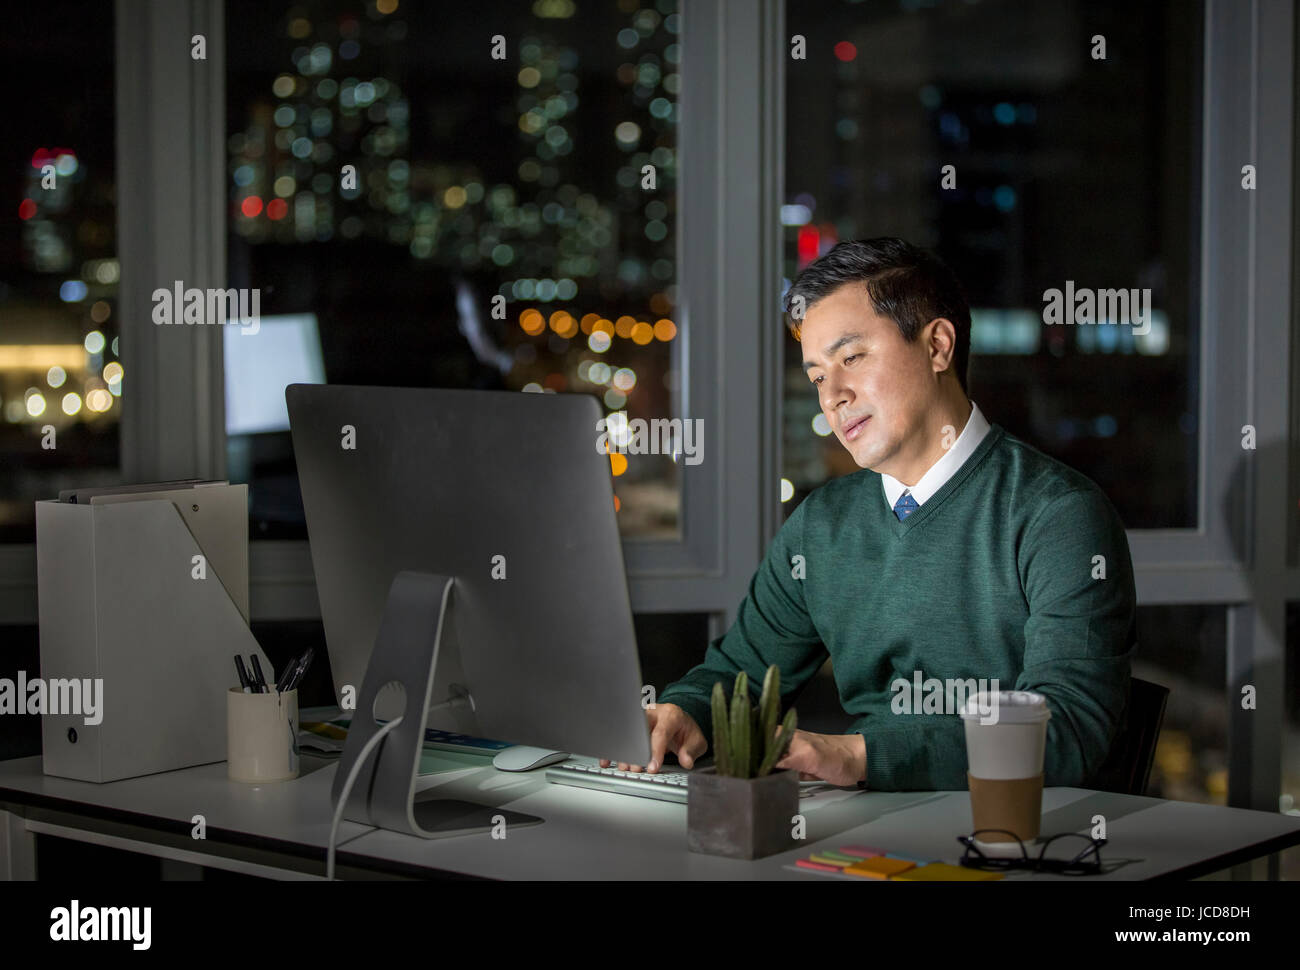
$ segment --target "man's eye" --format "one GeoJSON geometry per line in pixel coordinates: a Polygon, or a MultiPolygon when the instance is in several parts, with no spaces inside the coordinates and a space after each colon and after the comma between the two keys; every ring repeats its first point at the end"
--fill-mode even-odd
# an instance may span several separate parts
{"type": "Polygon", "coordinates": [[[812,379],[812,384],[815,386],[820,384],[824,378],[820,375],[812,379]]]}
{"type": "Polygon", "coordinates": [[[846,365],[858,358],[861,355],[855,354],[847,356],[844,360],[844,362],[846,365]]]}

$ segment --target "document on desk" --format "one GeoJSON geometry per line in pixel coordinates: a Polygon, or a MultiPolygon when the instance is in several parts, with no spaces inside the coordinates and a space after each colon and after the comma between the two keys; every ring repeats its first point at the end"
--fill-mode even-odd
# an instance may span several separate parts
{"type": "MultiPolygon", "coordinates": [[[[447,746],[439,746],[426,743],[422,748],[418,773],[423,776],[467,769],[479,769],[491,763],[492,752],[467,749],[453,749],[447,746]]],[[[308,721],[300,723],[299,740],[300,748],[325,756],[341,755],[346,744],[346,720],[325,721],[308,721]]]]}
{"type": "Polygon", "coordinates": [[[345,741],[323,736],[309,729],[301,728],[298,735],[298,743],[301,750],[324,756],[341,755],[345,745],[345,741]]]}
{"type": "Polygon", "coordinates": [[[491,765],[491,759],[485,756],[466,752],[451,751],[424,746],[421,750],[419,770],[419,775],[431,775],[464,770],[477,770],[491,765]]]}
{"type": "Polygon", "coordinates": [[[816,811],[861,795],[863,790],[852,788],[842,788],[828,785],[822,786],[814,785],[800,791],[800,810],[810,812],[816,811]]]}

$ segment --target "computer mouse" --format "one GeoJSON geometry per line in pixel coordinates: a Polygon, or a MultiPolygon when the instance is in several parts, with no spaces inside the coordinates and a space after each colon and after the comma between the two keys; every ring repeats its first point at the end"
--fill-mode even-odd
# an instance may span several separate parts
{"type": "Polygon", "coordinates": [[[507,771],[526,771],[558,763],[571,757],[569,753],[531,746],[515,745],[500,751],[494,756],[493,763],[497,769],[507,771]]]}

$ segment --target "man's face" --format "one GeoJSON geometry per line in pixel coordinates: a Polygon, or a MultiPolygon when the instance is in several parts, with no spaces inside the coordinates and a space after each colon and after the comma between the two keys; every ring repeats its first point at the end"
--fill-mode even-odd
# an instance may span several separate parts
{"type": "Polygon", "coordinates": [[[936,393],[935,377],[927,349],[928,326],[914,343],[905,342],[895,323],[875,312],[864,283],[843,284],[809,308],[801,325],[801,342],[805,371],[818,392],[820,406],[833,431],[860,467],[890,474],[909,460],[924,429],[924,420],[936,393]]]}

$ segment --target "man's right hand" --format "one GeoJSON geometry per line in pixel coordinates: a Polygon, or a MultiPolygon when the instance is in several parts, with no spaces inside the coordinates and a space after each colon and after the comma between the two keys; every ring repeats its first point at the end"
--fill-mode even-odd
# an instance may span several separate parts
{"type": "MultiPolygon", "coordinates": [[[[677,705],[669,703],[660,703],[645,709],[651,734],[651,762],[644,767],[621,762],[616,767],[624,771],[656,773],[662,768],[665,752],[672,751],[684,769],[692,768],[696,759],[707,751],[708,745],[702,730],[690,715],[677,705]]],[[[608,759],[600,759],[600,767],[609,767],[612,762],[608,759]]]]}

